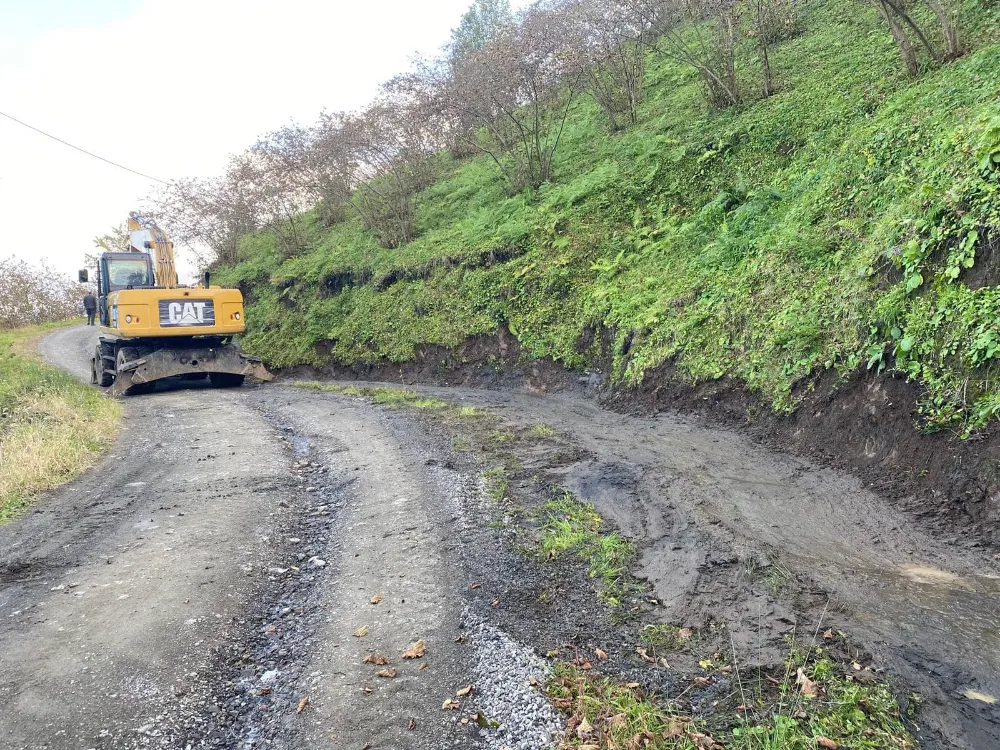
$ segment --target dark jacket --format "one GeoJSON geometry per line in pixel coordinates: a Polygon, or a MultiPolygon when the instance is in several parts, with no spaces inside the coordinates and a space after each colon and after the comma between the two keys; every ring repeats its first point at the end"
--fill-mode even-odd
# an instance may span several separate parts
{"type": "Polygon", "coordinates": [[[83,306],[86,311],[92,311],[96,310],[97,306],[97,302],[95,296],[89,293],[84,296],[83,301],[83,306]]]}

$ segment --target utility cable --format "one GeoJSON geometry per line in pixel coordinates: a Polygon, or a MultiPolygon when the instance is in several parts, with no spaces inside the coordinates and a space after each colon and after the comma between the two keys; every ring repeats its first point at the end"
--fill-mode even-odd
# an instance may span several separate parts
{"type": "Polygon", "coordinates": [[[42,135],[75,150],[113,166],[152,181],[166,185],[172,184],[171,183],[130,168],[82,148],[46,132],[6,113],[0,111],[0,115],[10,120],[42,135]]]}

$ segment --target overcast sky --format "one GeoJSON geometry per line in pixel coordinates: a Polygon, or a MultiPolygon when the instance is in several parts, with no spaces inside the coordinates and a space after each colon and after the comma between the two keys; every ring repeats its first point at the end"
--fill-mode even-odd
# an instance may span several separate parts
{"type": "MultiPolygon", "coordinates": [[[[359,107],[373,96],[379,83],[404,70],[416,52],[431,53],[442,45],[472,0],[375,0],[346,2],[341,0],[0,0],[0,111],[98,154],[161,180],[219,174],[229,154],[242,150],[263,134],[292,121],[311,123],[322,109],[337,110],[359,107]]],[[[95,237],[123,221],[156,184],[71,150],[0,116],[0,258],[13,254],[34,261],[44,258],[64,272],[75,274],[95,237]]]]}

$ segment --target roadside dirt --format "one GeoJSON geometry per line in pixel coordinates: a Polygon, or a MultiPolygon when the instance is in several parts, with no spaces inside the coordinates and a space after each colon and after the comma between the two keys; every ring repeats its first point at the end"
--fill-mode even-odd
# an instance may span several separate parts
{"type": "MultiPolygon", "coordinates": [[[[445,423],[420,413],[373,407],[366,400],[281,385],[224,392],[191,385],[129,400],[120,447],[93,472],[41,502],[33,513],[0,530],[0,662],[11,677],[0,691],[0,746],[14,748],[234,747],[339,748],[548,747],[561,723],[530,682],[544,679],[544,653],[609,654],[602,668],[668,695],[682,695],[686,710],[707,716],[737,688],[724,678],[705,690],[689,690],[700,656],[690,649],[671,656],[671,668],[646,665],[634,655],[643,622],[671,623],[703,634],[705,647],[731,652],[741,667],[780,668],[788,654],[787,635],[807,641],[828,627],[848,633],[840,658],[887,668],[905,708],[912,689],[922,696],[914,730],[924,748],[1000,747],[1000,708],[987,700],[1000,694],[1000,570],[991,553],[959,538],[943,544],[931,528],[846,474],[765,448],[734,431],[703,428],[696,419],[669,412],[652,417],[615,414],[581,392],[599,383],[552,370],[529,375],[527,386],[541,390],[561,376],[565,393],[422,387],[418,391],[498,414],[497,424],[445,423]],[[543,561],[519,551],[524,532],[486,499],[479,472],[498,463],[510,469],[511,491],[528,512],[555,484],[590,502],[640,549],[634,573],[649,582],[620,621],[597,599],[584,567],[569,560],[543,561]],[[498,428],[515,437],[488,453],[474,453],[465,443],[490,441],[498,428]],[[500,722],[498,730],[479,729],[469,718],[477,710],[500,722]],[[475,686],[456,711],[440,709],[464,685],[475,686]],[[424,657],[403,660],[402,651],[421,638],[428,648],[424,657]],[[385,655],[387,666],[362,662],[374,650],[385,655]],[[549,425],[557,434],[531,438],[537,424],[549,425]]],[[[41,344],[47,358],[82,373],[91,333],[80,328],[61,331],[41,344]]],[[[469,382],[502,384],[503,376],[485,371],[469,382]]]]}

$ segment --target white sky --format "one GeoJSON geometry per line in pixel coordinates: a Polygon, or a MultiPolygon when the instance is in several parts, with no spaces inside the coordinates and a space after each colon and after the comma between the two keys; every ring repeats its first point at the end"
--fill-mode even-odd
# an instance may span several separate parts
{"type": "MultiPolygon", "coordinates": [[[[248,147],[260,135],[293,121],[311,123],[321,110],[353,109],[370,100],[381,82],[406,69],[415,52],[431,53],[442,45],[471,1],[355,0],[0,0],[0,110],[97,154],[163,180],[220,174],[228,155],[248,147]]],[[[0,117],[0,257],[13,254],[35,262],[43,258],[73,277],[93,239],[123,221],[155,185],[63,146],[0,117]]],[[[178,245],[179,261],[192,256],[178,245]]]]}

